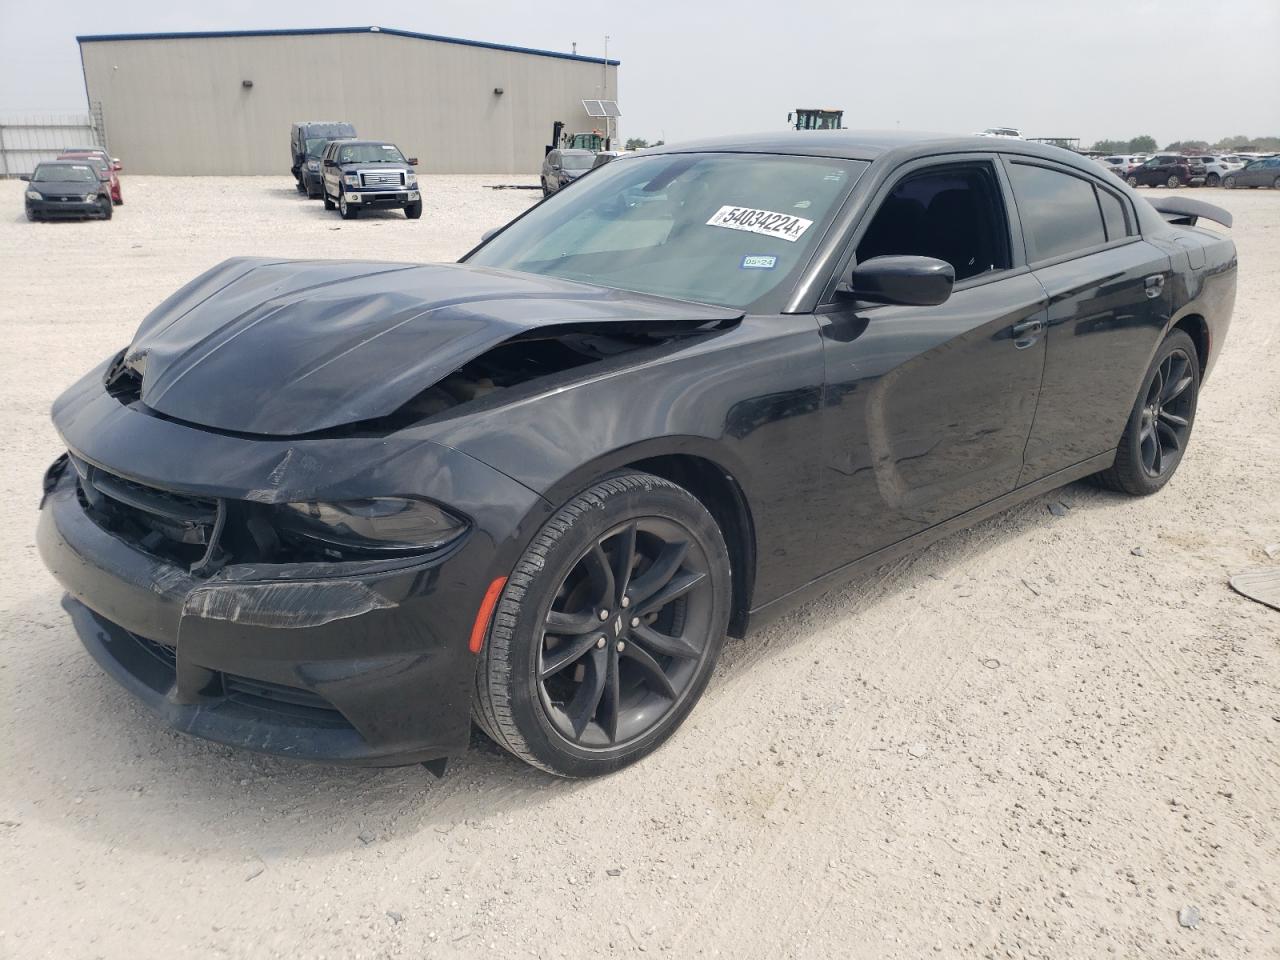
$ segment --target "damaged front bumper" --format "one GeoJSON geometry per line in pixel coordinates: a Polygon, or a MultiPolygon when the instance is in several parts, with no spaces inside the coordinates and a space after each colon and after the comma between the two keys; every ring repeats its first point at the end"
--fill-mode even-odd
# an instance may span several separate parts
{"type": "MultiPolygon", "coordinates": [[[[75,468],[62,459],[48,475],[38,531],[39,553],[68,594],[64,602],[83,644],[103,668],[169,724],[185,732],[234,746],[310,760],[370,765],[398,765],[456,755],[468,745],[475,660],[467,641],[486,589],[498,570],[507,569],[545,513],[538,496],[476,460],[423,440],[407,446],[420,455],[387,454],[388,440],[336,440],[289,453],[287,442],[227,437],[162,420],[121,405],[103,394],[57,422],[74,456],[102,465],[102,452],[153,450],[148,469],[174,475],[162,488],[186,492],[179,464],[234,464],[276,482],[245,494],[288,501],[292,479],[277,464],[304,461],[308,489],[327,464],[365,463],[374,472],[429,478],[424,493],[454,493],[453,506],[472,518],[472,531],[441,554],[392,563],[230,563],[203,578],[100,525],[85,500],[75,468]]],[[[160,485],[153,473],[136,481],[160,485]]]]}

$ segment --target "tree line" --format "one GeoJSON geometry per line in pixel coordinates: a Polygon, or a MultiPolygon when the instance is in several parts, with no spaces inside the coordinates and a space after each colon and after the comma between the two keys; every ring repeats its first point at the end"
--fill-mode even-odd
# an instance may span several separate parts
{"type": "MultiPolygon", "coordinates": [[[[1228,152],[1245,149],[1261,152],[1280,151],[1280,136],[1250,137],[1242,135],[1224,137],[1215,143],[1194,139],[1174,141],[1161,148],[1169,152],[1199,151],[1212,152],[1228,152]]],[[[1160,149],[1156,140],[1148,135],[1141,135],[1128,140],[1100,140],[1088,149],[1094,151],[1115,154],[1152,153],[1160,149]]]]}

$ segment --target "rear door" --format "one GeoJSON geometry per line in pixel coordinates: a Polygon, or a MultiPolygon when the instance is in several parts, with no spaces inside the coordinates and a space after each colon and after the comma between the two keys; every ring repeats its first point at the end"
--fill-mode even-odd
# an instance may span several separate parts
{"type": "Polygon", "coordinates": [[[840,277],[856,264],[880,255],[915,254],[946,260],[956,268],[957,282],[948,302],[930,307],[867,304],[833,297],[818,312],[826,365],[824,448],[829,486],[826,532],[832,557],[847,563],[1012,491],[1018,479],[1042,377],[1044,290],[1022,261],[1008,186],[994,154],[972,154],[907,163],[887,181],[854,233],[840,277]]]}
{"type": "Polygon", "coordinates": [[[1026,258],[1049,297],[1047,347],[1043,380],[1019,486],[1115,449],[1150,357],[1168,316],[1170,257],[1138,235],[1136,213],[1128,197],[1096,176],[1038,159],[1007,156],[1004,161],[1020,216],[1026,258]]]}

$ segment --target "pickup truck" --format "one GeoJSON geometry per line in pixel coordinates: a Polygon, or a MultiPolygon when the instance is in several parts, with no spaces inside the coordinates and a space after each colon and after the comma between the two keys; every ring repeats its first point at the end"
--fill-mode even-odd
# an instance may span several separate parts
{"type": "Polygon", "coordinates": [[[297,190],[311,198],[319,197],[321,193],[321,182],[319,159],[327,144],[334,139],[357,137],[356,129],[349,122],[333,121],[307,121],[292,124],[290,137],[291,171],[295,178],[297,190]]]}
{"type": "Polygon", "coordinates": [[[338,209],[344,219],[356,219],[362,209],[396,206],[403,209],[408,219],[421,218],[422,202],[415,171],[418,158],[406,158],[395,144],[381,141],[348,139],[332,141],[326,148],[321,160],[322,187],[325,210],[338,209]]]}
{"type": "Polygon", "coordinates": [[[1197,158],[1171,154],[1157,154],[1136,167],[1131,169],[1126,179],[1129,186],[1134,187],[1141,185],[1174,188],[1181,186],[1199,186],[1205,183],[1207,173],[1205,165],[1197,158]]]}

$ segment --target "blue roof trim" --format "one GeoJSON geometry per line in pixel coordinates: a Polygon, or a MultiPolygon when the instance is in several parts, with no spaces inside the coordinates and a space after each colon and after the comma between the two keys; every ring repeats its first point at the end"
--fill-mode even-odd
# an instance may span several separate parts
{"type": "Polygon", "coordinates": [[[355,27],[247,30],[243,31],[212,31],[92,35],[76,36],[77,43],[149,40],[221,38],[318,35],[375,33],[531,55],[613,66],[619,66],[621,61],[532,48],[408,31],[385,27],[355,27]]]}

